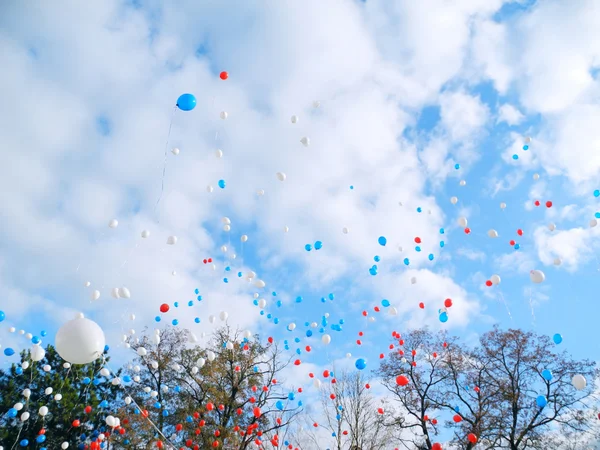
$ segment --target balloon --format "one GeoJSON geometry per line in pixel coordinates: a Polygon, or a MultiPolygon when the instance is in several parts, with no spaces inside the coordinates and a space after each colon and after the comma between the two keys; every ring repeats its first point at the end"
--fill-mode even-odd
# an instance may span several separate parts
{"type": "Polygon", "coordinates": [[[349,229],[348,227],[343,227],[342,230],[343,234],[348,234],[350,230],[349,229]]]}
{"type": "Polygon", "coordinates": [[[94,290],[91,295],[92,302],[100,298],[100,291],[98,290],[94,290]]]}
{"type": "Polygon", "coordinates": [[[143,230],[141,233],[141,237],[144,238],[144,239],[149,237],[150,235],[150,231],[146,230],[143,230]]]}
{"type": "Polygon", "coordinates": [[[466,185],[466,181],[465,180],[461,180],[459,183],[460,186],[464,186],[466,185]]]}
{"type": "Polygon", "coordinates": [[[576,375],[572,377],[572,385],[578,390],[582,390],[586,387],[587,383],[585,377],[579,374],[576,375]]]}
{"type": "Polygon", "coordinates": [[[458,198],[456,196],[452,196],[454,197],[451,197],[450,202],[454,205],[456,205],[458,201],[458,198]]]}
{"type": "Polygon", "coordinates": [[[118,220],[114,219],[111,219],[109,222],[108,226],[111,228],[117,228],[118,224],[118,220]]]}
{"type": "Polygon", "coordinates": [[[87,364],[94,361],[103,354],[105,345],[105,337],[103,331],[95,322],[83,317],[79,317],[64,324],[58,331],[55,338],[55,346],[58,353],[63,359],[72,364],[87,364]]]}
{"type": "Polygon", "coordinates": [[[458,219],[458,223],[462,228],[466,228],[468,223],[467,219],[465,217],[461,217],[458,219]]]}
{"type": "Polygon", "coordinates": [[[171,151],[174,156],[175,154],[175,156],[179,155],[180,151],[180,149],[178,148],[173,148],[171,151]]]}
{"type": "Polygon", "coordinates": [[[384,236],[380,236],[378,239],[378,243],[382,246],[385,246],[387,244],[387,240],[384,236]]]}
{"type": "Polygon", "coordinates": [[[227,71],[222,71],[219,76],[220,76],[221,81],[222,80],[227,80],[229,75],[227,71]]]}
{"type": "Polygon", "coordinates": [[[20,420],[23,422],[27,421],[29,419],[30,415],[30,413],[29,412],[25,412],[20,416],[20,420]]]}
{"type": "Polygon", "coordinates": [[[366,368],[366,364],[367,365],[365,360],[361,358],[358,358],[355,363],[355,367],[359,370],[363,370],[366,368]]]}
{"type": "Polygon", "coordinates": [[[490,229],[487,234],[488,234],[488,237],[493,238],[498,238],[498,232],[496,230],[492,229],[490,229]]]}
{"type": "Polygon", "coordinates": [[[5,313],[2,311],[0,311],[0,322],[4,321],[6,316],[5,317],[5,313]]]}
{"type": "Polygon", "coordinates": [[[220,320],[222,321],[226,321],[228,317],[228,313],[224,311],[221,311],[219,315],[220,320]]]}
{"type": "Polygon", "coordinates": [[[276,407],[278,410],[282,410],[284,409],[284,405],[282,401],[280,400],[279,399],[276,403],[276,407]]]}
{"type": "Polygon", "coordinates": [[[536,403],[539,408],[544,408],[547,404],[548,402],[546,397],[542,395],[541,395],[536,398],[536,403]]]}
{"type": "Polygon", "coordinates": [[[551,381],[553,377],[552,372],[549,370],[548,369],[544,369],[541,374],[542,374],[542,377],[547,381],[551,381]]]}
{"type": "Polygon", "coordinates": [[[121,287],[118,291],[120,297],[123,298],[127,299],[131,298],[131,295],[129,290],[125,287],[121,287]]]}
{"type": "Polygon", "coordinates": [[[113,288],[111,291],[111,296],[116,299],[120,298],[119,292],[119,288],[113,288]]]}
{"type": "Polygon", "coordinates": [[[399,375],[401,376],[396,377],[396,383],[400,386],[404,386],[408,385],[409,381],[407,377],[403,375],[399,375]]]}
{"type": "Polygon", "coordinates": [[[589,223],[590,228],[596,227],[598,223],[596,219],[594,218],[595,219],[591,219],[589,223]]]}
{"type": "Polygon", "coordinates": [[[308,147],[310,144],[310,139],[307,137],[302,137],[300,140],[300,141],[304,147],[308,147]]]}
{"type": "Polygon", "coordinates": [[[177,237],[175,236],[169,236],[167,239],[166,243],[169,245],[175,245],[177,242],[177,237]]]}
{"type": "Polygon", "coordinates": [[[542,271],[538,270],[531,270],[530,273],[530,278],[532,282],[537,284],[542,283],[545,279],[545,275],[542,271]]]}
{"type": "Polygon", "coordinates": [[[214,352],[210,351],[208,351],[207,354],[207,358],[209,362],[211,362],[215,360],[216,356],[214,352]]]}
{"type": "Polygon", "coordinates": [[[30,354],[32,361],[41,361],[45,356],[45,350],[39,345],[33,345],[30,351],[30,354]]]}
{"type": "Polygon", "coordinates": [[[196,106],[197,101],[194,95],[188,93],[184,93],[186,94],[183,94],[178,98],[176,106],[181,110],[184,111],[189,111],[193,110],[196,106]]]}
{"type": "Polygon", "coordinates": [[[262,413],[260,408],[258,407],[254,407],[253,410],[253,414],[255,418],[259,418],[260,417],[262,413]]]}
{"type": "Polygon", "coordinates": [[[503,209],[505,209],[507,205],[505,204],[507,203],[501,202],[500,204],[500,208],[503,209]]]}
{"type": "Polygon", "coordinates": [[[501,279],[499,275],[494,274],[494,275],[491,276],[490,281],[495,285],[499,285],[501,281],[501,279]]]}
{"type": "Polygon", "coordinates": [[[222,120],[226,120],[228,117],[228,113],[225,111],[221,111],[220,113],[220,117],[222,120]]]}
{"type": "Polygon", "coordinates": [[[139,347],[137,350],[137,354],[141,357],[143,357],[147,355],[147,350],[143,347],[139,347]]]}
{"type": "Polygon", "coordinates": [[[243,242],[244,243],[248,241],[248,236],[246,235],[242,235],[240,239],[242,243],[243,242]]]}
{"type": "Polygon", "coordinates": [[[299,119],[299,117],[295,115],[292,115],[290,121],[291,119],[291,123],[295,124],[298,123],[299,119]]]}
{"type": "Polygon", "coordinates": [[[324,334],[321,339],[323,344],[328,345],[330,344],[331,340],[331,336],[327,334],[324,334]]]}
{"type": "Polygon", "coordinates": [[[554,265],[558,266],[562,264],[562,259],[558,257],[555,257],[553,261],[554,265]]]}
{"type": "Polygon", "coordinates": [[[478,439],[476,435],[472,433],[469,433],[467,437],[467,438],[469,441],[469,442],[474,444],[476,443],[478,439]]]}
{"type": "Polygon", "coordinates": [[[556,225],[554,223],[550,223],[548,224],[548,228],[550,231],[554,231],[556,229],[556,225]]]}
{"type": "Polygon", "coordinates": [[[278,180],[283,182],[284,181],[286,180],[286,174],[282,172],[277,172],[276,177],[277,175],[278,180]]]}

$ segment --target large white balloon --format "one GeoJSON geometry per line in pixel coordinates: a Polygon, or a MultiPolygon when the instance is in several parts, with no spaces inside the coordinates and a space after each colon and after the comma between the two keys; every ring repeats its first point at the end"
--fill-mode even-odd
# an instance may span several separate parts
{"type": "Polygon", "coordinates": [[[58,353],[63,359],[72,364],[87,364],[93,362],[103,354],[105,343],[105,338],[104,333],[100,326],[91,320],[81,317],[79,317],[64,324],[58,331],[55,338],[55,346],[58,353]]]}
{"type": "Polygon", "coordinates": [[[30,353],[32,361],[41,361],[45,356],[45,350],[39,345],[33,345],[30,351],[30,353]]]}
{"type": "Polygon", "coordinates": [[[490,281],[495,285],[499,285],[501,281],[501,279],[499,275],[495,274],[491,276],[490,281]]]}
{"type": "Polygon", "coordinates": [[[207,353],[207,357],[208,361],[213,362],[216,357],[215,353],[211,351],[208,351],[207,353]]]}
{"type": "Polygon", "coordinates": [[[325,334],[322,336],[322,340],[323,344],[328,345],[330,344],[331,340],[331,336],[327,334],[325,334]]]}
{"type": "Polygon", "coordinates": [[[542,271],[538,270],[531,270],[530,273],[530,278],[533,283],[542,283],[545,279],[545,275],[542,271]]]}
{"type": "Polygon", "coordinates": [[[206,362],[204,358],[199,358],[196,363],[196,367],[197,365],[200,369],[201,368],[205,365],[206,362]]]}
{"type": "Polygon", "coordinates": [[[466,228],[468,223],[467,219],[465,217],[461,217],[458,219],[458,223],[462,228],[466,228]]]}
{"type": "Polygon", "coordinates": [[[573,376],[572,381],[573,386],[578,390],[581,390],[585,388],[587,384],[585,377],[579,374],[573,376]]]}
{"type": "Polygon", "coordinates": [[[262,280],[259,279],[254,282],[256,283],[254,283],[257,288],[264,288],[266,285],[266,283],[262,280]]]}
{"type": "Polygon", "coordinates": [[[118,291],[120,297],[123,298],[127,299],[131,298],[131,295],[129,289],[126,287],[120,287],[118,291]]]}
{"type": "Polygon", "coordinates": [[[146,230],[143,230],[141,233],[141,237],[145,239],[149,237],[150,235],[150,231],[146,230]]]}

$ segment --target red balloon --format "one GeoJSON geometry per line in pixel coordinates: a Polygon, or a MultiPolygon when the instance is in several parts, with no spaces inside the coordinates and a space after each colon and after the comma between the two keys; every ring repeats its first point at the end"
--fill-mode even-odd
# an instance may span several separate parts
{"type": "Polygon", "coordinates": [[[330,399],[333,400],[336,398],[336,395],[333,393],[330,394],[330,399]]]}
{"type": "Polygon", "coordinates": [[[384,412],[383,408],[378,408],[378,413],[380,414],[384,414],[384,412]]]}
{"type": "Polygon", "coordinates": [[[474,444],[476,443],[478,439],[476,435],[472,433],[469,433],[467,437],[469,441],[469,442],[474,444]]]}
{"type": "Polygon", "coordinates": [[[92,407],[88,405],[89,406],[86,406],[84,410],[86,414],[87,414],[91,413],[92,409],[92,407]]]}
{"type": "Polygon", "coordinates": [[[445,307],[449,308],[450,307],[452,306],[452,300],[449,298],[447,298],[444,302],[445,307]]]}
{"type": "Polygon", "coordinates": [[[162,448],[163,446],[163,445],[162,441],[157,441],[156,445],[158,448],[162,448]]]}
{"type": "Polygon", "coordinates": [[[538,200],[537,199],[534,203],[534,204],[536,207],[540,206],[540,201],[538,200]]]}
{"type": "Polygon", "coordinates": [[[209,412],[210,411],[214,410],[214,406],[213,404],[209,402],[206,406],[206,408],[209,412]]]}
{"type": "Polygon", "coordinates": [[[486,286],[491,287],[493,283],[492,282],[491,280],[488,280],[485,282],[486,286]]]}
{"type": "Polygon", "coordinates": [[[471,230],[469,227],[466,227],[464,230],[464,231],[466,234],[470,234],[471,230]]]}
{"type": "MultiPolygon", "coordinates": [[[[367,383],[365,386],[366,389],[370,389],[370,384],[367,383]]],[[[600,419],[600,415],[599,413],[599,417],[600,419]]]]}
{"type": "Polygon", "coordinates": [[[258,418],[260,417],[262,413],[260,408],[259,407],[255,407],[253,410],[253,413],[256,418],[258,418]]]}
{"type": "Polygon", "coordinates": [[[183,429],[183,425],[181,424],[177,424],[176,427],[176,431],[181,431],[183,429]]]}
{"type": "Polygon", "coordinates": [[[518,235],[521,236],[523,235],[523,233],[522,229],[518,229],[517,232],[518,235]]]}
{"type": "Polygon", "coordinates": [[[422,242],[421,241],[420,237],[415,237],[414,241],[418,244],[422,242]]]}
{"type": "Polygon", "coordinates": [[[219,446],[219,442],[218,441],[214,441],[212,445],[212,447],[217,448],[219,446]]]}
{"type": "Polygon", "coordinates": [[[462,421],[462,417],[459,415],[457,414],[453,416],[453,421],[456,423],[460,423],[462,421]]]}
{"type": "Polygon", "coordinates": [[[396,377],[396,383],[400,386],[404,386],[408,385],[409,381],[407,377],[403,375],[399,375],[401,376],[396,377]]]}
{"type": "Polygon", "coordinates": [[[228,72],[224,71],[222,71],[219,76],[220,76],[221,81],[222,80],[227,80],[228,78],[228,72]]]}
{"type": "Polygon", "coordinates": [[[438,443],[434,443],[432,446],[432,450],[443,450],[442,445],[438,443]]]}
{"type": "Polygon", "coordinates": [[[547,201],[546,203],[546,207],[549,208],[551,208],[553,204],[552,203],[551,201],[547,201]]]}
{"type": "Polygon", "coordinates": [[[160,310],[163,314],[164,313],[168,312],[170,308],[168,304],[165,303],[160,306],[160,310]]]}
{"type": "Polygon", "coordinates": [[[192,447],[192,441],[191,439],[187,439],[186,442],[185,441],[187,447],[192,447]]]}
{"type": "Polygon", "coordinates": [[[420,308],[423,309],[425,308],[425,306],[423,302],[420,302],[419,305],[420,308]]]}
{"type": "Polygon", "coordinates": [[[80,420],[77,419],[72,422],[72,426],[75,427],[75,428],[80,426],[80,420]]]}
{"type": "Polygon", "coordinates": [[[327,370],[324,370],[323,375],[324,378],[328,378],[330,374],[331,373],[327,370]]]}
{"type": "Polygon", "coordinates": [[[517,243],[513,240],[510,240],[509,243],[512,247],[513,246],[517,243]]]}
{"type": "Polygon", "coordinates": [[[300,359],[296,359],[294,362],[294,366],[295,365],[297,366],[301,364],[301,360],[300,359]]]}

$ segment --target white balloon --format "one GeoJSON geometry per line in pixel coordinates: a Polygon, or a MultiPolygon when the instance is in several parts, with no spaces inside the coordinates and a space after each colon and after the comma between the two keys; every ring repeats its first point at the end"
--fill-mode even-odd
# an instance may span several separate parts
{"type": "Polygon", "coordinates": [[[573,386],[578,390],[581,390],[585,388],[587,384],[587,382],[584,376],[579,374],[577,374],[573,376],[572,381],[573,386]]]}
{"type": "Polygon", "coordinates": [[[374,316],[370,316],[372,317],[369,317],[369,322],[373,323],[374,321],[375,323],[376,319],[374,316]]]}
{"type": "Polygon", "coordinates": [[[111,415],[108,415],[105,419],[106,424],[110,427],[114,427],[115,422],[115,418],[111,415]]]}
{"type": "Polygon", "coordinates": [[[261,298],[258,302],[258,304],[259,308],[264,309],[266,307],[267,303],[265,299],[263,298],[261,298]]]}
{"type": "Polygon", "coordinates": [[[147,355],[147,350],[143,347],[139,347],[137,350],[137,354],[141,357],[143,357],[147,355]]]}
{"type": "Polygon", "coordinates": [[[173,276],[175,276],[177,273],[174,269],[171,274],[173,276]]]}
{"type": "Polygon", "coordinates": [[[415,277],[411,277],[410,281],[412,285],[413,284],[416,284],[417,282],[417,278],[415,277]]]}
{"type": "Polygon", "coordinates": [[[246,330],[243,332],[243,336],[247,339],[250,339],[252,336],[252,334],[250,330],[246,330]]]}
{"type": "Polygon", "coordinates": [[[459,183],[460,186],[464,186],[466,185],[466,181],[465,180],[461,180],[459,183]]]}
{"type": "Polygon", "coordinates": [[[289,232],[289,227],[287,226],[284,227],[284,231],[285,233],[289,232]]]}
{"type": "Polygon", "coordinates": [[[319,108],[320,104],[320,102],[316,100],[314,101],[313,102],[313,107],[315,108],[319,108]]]}
{"type": "Polygon", "coordinates": [[[30,389],[27,388],[23,390],[22,394],[24,397],[24,398],[28,399],[30,397],[31,393],[30,389]]]}
{"type": "Polygon", "coordinates": [[[505,202],[501,202],[500,204],[500,208],[503,209],[505,209],[507,205],[506,204],[505,202]]]}
{"type": "Polygon", "coordinates": [[[313,322],[310,324],[311,328],[317,328],[318,325],[317,322],[313,322]]]}
{"type": "Polygon", "coordinates": [[[114,219],[111,219],[109,222],[108,226],[111,228],[117,228],[118,224],[118,220],[114,219]]]}
{"type": "Polygon", "coordinates": [[[156,398],[158,396],[158,392],[156,391],[151,391],[150,395],[152,398],[156,398]]]}
{"type": "Polygon", "coordinates": [[[276,175],[279,181],[285,181],[287,177],[285,173],[281,172],[278,172],[276,175]]]}
{"type": "Polygon", "coordinates": [[[532,139],[531,137],[525,137],[524,142],[527,144],[531,143],[532,139]]]}
{"type": "Polygon", "coordinates": [[[160,344],[161,340],[160,336],[158,335],[154,335],[153,337],[153,341],[156,345],[160,344]]]}
{"type": "Polygon", "coordinates": [[[55,401],[59,401],[62,400],[62,394],[59,393],[55,395],[54,398],[55,401]]]}
{"type": "Polygon", "coordinates": [[[100,370],[100,374],[105,377],[111,376],[110,375],[110,370],[104,367],[100,370]]]}
{"type": "Polygon", "coordinates": [[[14,333],[16,331],[15,327],[9,327],[9,331],[10,333],[14,333]]]}
{"type": "Polygon", "coordinates": [[[467,219],[465,217],[461,217],[458,219],[458,223],[462,228],[466,228],[468,223],[467,219]]]}
{"type": "Polygon", "coordinates": [[[20,402],[16,403],[13,407],[14,409],[18,411],[22,410],[24,405],[20,402]]]}
{"type": "Polygon", "coordinates": [[[195,373],[196,375],[199,371],[198,367],[194,366],[193,368],[192,366],[191,373],[195,375],[195,373]]]}
{"type": "Polygon", "coordinates": [[[556,225],[554,223],[550,223],[548,224],[548,228],[550,231],[554,231],[556,229],[556,225]]]}
{"type": "Polygon", "coordinates": [[[220,114],[220,118],[223,120],[226,120],[228,117],[228,113],[226,111],[222,111],[220,114]]]}
{"type": "Polygon", "coordinates": [[[132,400],[132,398],[128,396],[125,398],[125,402],[127,405],[131,404],[132,400]]]}
{"type": "Polygon", "coordinates": [[[258,190],[257,191],[257,195],[259,196],[263,196],[265,193],[264,189],[260,189],[258,190]]]}
{"type": "Polygon", "coordinates": [[[554,265],[558,266],[562,264],[562,259],[559,257],[554,258],[554,262],[553,260],[554,265]]]}
{"type": "Polygon", "coordinates": [[[398,250],[399,252],[403,252],[403,247],[402,246],[398,246],[398,250]]]}
{"type": "Polygon", "coordinates": [[[213,324],[216,320],[216,317],[214,315],[210,315],[209,318],[209,323],[213,324]]]}
{"type": "Polygon", "coordinates": [[[63,364],[63,368],[68,369],[71,367],[71,364],[67,362],[66,362],[64,363],[63,364]]]}
{"type": "MultiPolygon", "coordinates": [[[[252,271],[249,271],[247,275],[248,280],[249,279],[253,279],[256,275],[256,273],[252,271]]],[[[257,296],[258,296],[258,294],[254,294],[257,296]]]]}
{"type": "Polygon", "coordinates": [[[23,422],[27,421],[29,419],[30,415],[30,413],[29,412],[25,412],[20,416],[20,420],[23,422]]]}
{"type": "Polygon", "coordinates": [[[152,361],[151,363],[151,367],[154,369],[158,369],[159,365],[160,364],[156,361],[152,361]]]}
{"type": "Polygon", "coordinates": [[[104,333],[100,327],[94,322],[86,318],[76,318],[64,324],[58,331],[55,338],[55,347],[58,353],[63,359],[72,364],[87,364],[94,361],[103,354],[105,345],[105,338],[104,333]]]}
{"type": "Polygon", "coordinates": [[[62,450],[66,450],[69,446],[69,443],[67,442],[63,442],[61,445],[62,450]]]}
{"type": "Polygon", "coordinates": [[[215,152],[216,157],[218,158],[222,158],[223,156],[223,151],[221,149],[217,149],[215,152]]]}
{"type": "Polygon", "coordinates": [[[133,319],[134,321],[136,317],[135,314],[130,314],[130,315],[129,319],[133,321],[133,319]]]}
{"type": "Polygon", "coordinates": [[[166,243],[169,245],[175,245],[177,242],[177,237],[175,236],[169,236],[167,239],[166,243]]]}
{"type": "Polygon", "coordinates": [[[348,234],[349,232],[349,228],[347,227],[343,227],[342,231],[344,235],[345,234],[348,234]]]}
{"type": "Polygon", "coordinates": [[[353,357],[352,356],[352,354],[350,353],[346,353],[346,357],[349,358],[353,357]]]}
{"type": "Polygon", "coordinates": [[[146,230],[143,230],[141,233],[141,237],[144,238],[144,239],[149,237],[150,235],[150,231],[146,230]]]}
{"type": "Polygon", "coordinates": [[[29,369],[29,362],[27,361],[23,361],[25,362],[21,363],[21,366],[25,371],[28,367],[29,369]]]}
{"type": "Polygon", "coordinates": [[[46,364],[46,365],[43,366],[43,370],[46,372],[50,372],[51,370],[51,366],[46,364]]]}
{"type": "Polygon", "coordinates": [[[240,239],[242,243],[243,242],[247,242],[248,238],[248,236],[246,235],[242,235],[240,239]]]}
{"type": "Polygon", "coordinates": [[[296,327],[296,324],[292,322],[292,323],[289,324],[288,327],[287,327],[289,331],[293,331],[296,327]]]}
{"type": "Polygon", "coordinates": [[[228,317],[228,313],[226,311],[222,311],[219,313],[219,317],[221,321],[226,321],[228,317]]]}
{"type": "Polygon", "coordinates": [[[91,282],[90,281],[86,281],[84,284],[85,287],[87,287],[91,286],[91,282]]]}
{"type": "Polygon", "coordinates": [[[491,276],[490,281],[491,281],[493,285],[499,285],[501,281],[501,279],[499,275],[495,274],[491,276]]]}
{"type": "Polygon", "coordinates": [[[394,307],[389,307],[389,315],[394,316],[396,316],[398,313],[396,308],[394,307]]]}
{"type": "Polygon", "coordinates": [[[212,185],[207,185],[206,189],[208,193],[212,193],[214,189],[212,185]]]}
{"type": "Polygon", "coordinates": [[[99,299],[101,294],[99,290],[94,290],[91,295],[91,300],[94,301],[99,299]]]}
{"type": "Polygon", "coordinates": [[[318,379],[314,379],[313,384],[313,385],[316,389],[320,389],[321,387],[321,381],[318,379]]]}
{"type": "Polygon", "coordinates": [[[51,387],[47,387],[44,392],[45,392],[45,395],[51,395],[53,392],[53,388],[51,387]]]}
{"type": "Polygon", "coordinates": [[[30,351],[30,354],[32,361],[41,361],[45,356],[45,350],[39,345],[33,345],[30,351]]]}
{"type": "Polygon", "coordinates": [[[257,279],[254,284],[258,288],[263,288],[267,285],[266,284],[263,280],[257,279]]]}
{"type": "Polygon", "coordinates": [[[205,364],[206,362],[204,358],[199,358],[196,363],[196,366],[200,368],[202,368],[205,364]]]}
{"type": "Polygon", "coordinates": [[[180,151],[180,149],[178,148],[173,148],[171,151],[174,156],[175,154],[175,156],[179,155],[180,151]]]}
{"type": "Polygon", "coordinates": [[[488,237],[493,238],[498,238],[498,236],[499,236],[497,231],[493,229],[490,229],[487,234],[488,234],[488,237]]]}
{"type": "Polygon", "coordinates": [[[119,296],[122,298],[128,299],[132,297],[131,296],[129,289],[126,287],[122,287],[120,288],[119,289],[119,296]]]}
{"type": "Polygon", "coordinates": [[[331,340],[331,336],[327,334],[324,334],[321,339],[323,344],[328,345],[330,344],[331,340]]]}
{"type": "Polygon", "coordinates": [[[456,196],[452,196],[454,197],[451,197],[450,202],[454,205],[456,205],[458,201],[458,198],[456,196]]]}
{"type": "Polygon", "coordinates": [[[292,115],[291,118],[291,123],[295,124],[298,123],[299,119],[298,116],[294,115],[292,115]]]}
{"type": "Polygon", "coordinates": [[[226,246],[224,244],[221,248],[222,253],[223,252],[227,252],[228,250],[226,246]]]}
{"type": "Polygon", "coordinates": [[[537,284],[542,283],[545,279],[545,275],[542,271],[538,270],[531,270],[530,273],[530,278],[532,282],[537,284]]]}
{"type": "Polygon", "coordinates": [[[595,218],[590,220],[589,225],[591,228],[596,227],[598,223],[596,219],[595,218]]]}
{"type": "Polygon", "coordinates": [[[115,288],[117,287],[113,288],[112,288],[111,292],[111,296],[116,299],[118,299],[120,297],[119,294],[119,288],[115,288]]]}
{"type": "Polygon", "coordinates": [[[226,348],[229,350],[233,350],[234,346],[232,342],[227,342],[226,344],[226,348]]]}
{"type": "Polygon", "coordinates": [[[303,146],[308,147],[310,144],[310,139],[307,137],[302,137],[300,140],[303,146]]]}
{"type": "Polygon", "coordinates": [[[207,358],[209,362],[213,362],[216,357],[215,353],[211,351],[208,351],[207,354],[207,358]]]}

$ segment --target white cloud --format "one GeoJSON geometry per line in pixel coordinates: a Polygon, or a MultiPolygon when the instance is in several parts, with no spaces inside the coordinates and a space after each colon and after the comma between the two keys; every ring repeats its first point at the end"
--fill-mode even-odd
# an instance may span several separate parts
{"type": "Polygon", "coordinates": [[[510,126],[517,125],[521,123],[525,117],[517,108],[512,105],[508,104],[504,104],[499,108],[497,122],[498,123],[506,122],[510,126]]]}
{"type": "Polygon", "coordinates": [[[481,128],[489,121],[489,108],[483,104],[478,96],[473,96],[461,91],[455,92],[445,92],[440,96],[441,114],[441,120],[444,127],[448,132],[452,140],[456,142],[461,141],[471,141],[481,132],[481,128]]]}
{"type": "Polygon", "coordinates": [[[594,242],[599,233],[596,228],[574,228],[566,230],[557,230],[550,232],[547,227],[538,227],[534,232],[534,239],[539,259],[546,265],[550,265],[554,264],[554,259],[558,257],[562,262],[558,268],[563,268],[572,272],[592,257],[595,253],[595,249],[594,242]]]}

